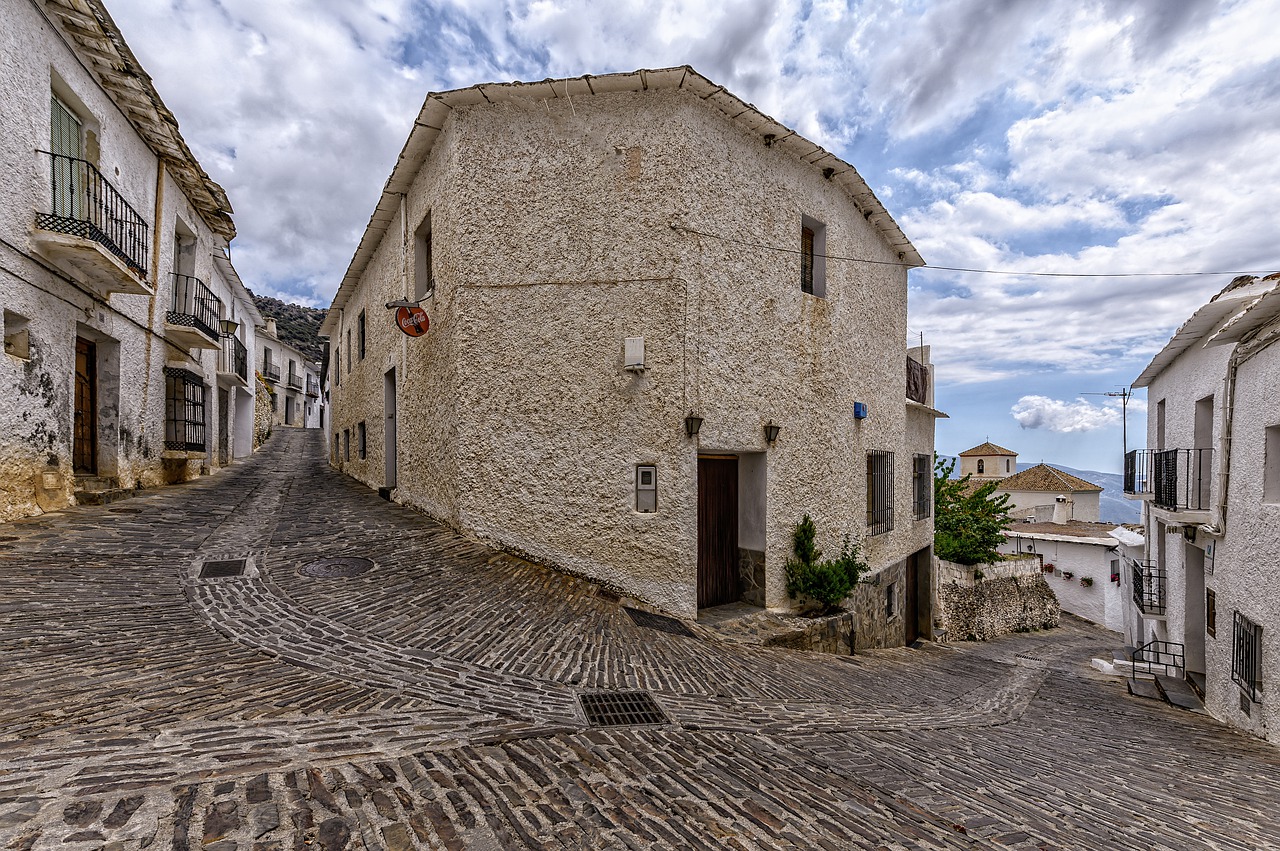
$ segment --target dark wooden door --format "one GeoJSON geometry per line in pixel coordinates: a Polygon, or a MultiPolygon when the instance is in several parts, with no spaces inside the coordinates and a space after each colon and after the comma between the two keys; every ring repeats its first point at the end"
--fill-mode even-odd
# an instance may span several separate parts
{"type": "Polygon", "coordinates": [[[698,467],[698,607],[702,608],[736,601],[738,597],[738,543],[737,526],[738,504],[738,481],[737,458],[699,458],[698,467]]]}
{"type": "Polygon", "coordinates": [[[76,363],[75,374],[73,440],[73,467],[76,472],[97,474],[96,456],[97,419],[96,414],[96,345],[91,341],[78,337],[76,341],[76,363]]]}
{"type": "Polygon", "coordinates": [[[906,644],[910,644],[919,638],[919,588],[921,571],[919,565],[920,553],[915,553],[907,561],[903,600],[904,639],[906,644]]]}

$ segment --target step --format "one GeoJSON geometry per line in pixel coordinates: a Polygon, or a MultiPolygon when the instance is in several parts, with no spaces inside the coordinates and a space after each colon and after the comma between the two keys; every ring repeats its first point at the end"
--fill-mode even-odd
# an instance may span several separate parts
{"type": "Polygon", "coordinates": [[[1180,708],[1192,711],[1203,711],[1203,704],[1199,697],[1185,679],[1157,674],[1155,678],[1155,682],[1169,703],[1180,708]]]}
{"type": "Polygon", "coordinates": [[[113,488],[105,490],[77,490],[74,495],[77,505],[104,505],[132,497],[135,493],[134,489],[113,488]]]}
{"type": "Polygon", "coordinates": [[[1196,672],[1188,672],[1187,677],[1190,684],[1203,701],[1206,692],[1206,678],[1205,674],[1196,672]]]}
{"type": "Polygon", "coordinates": [[[1138,697],[1164,702],[1165,698],[1154,680],[1140,679],[1130,679],[1127,681],[1129,693],[1138,697]]]}
{"type": "Polygon", "coordinates": [[[1136,648],[1130,646],[1126,646],[1118,650],[1113,651],[1113,659],[1117,661],[1130,662],[1133,653],[1136,652],[1136,648]]]}
{"type": "Polygon", "coordinates": [[[120,489],[118,479],[112,477],[80,474],[75,476],[75,489],[77,493],[83,492],[96,493],[120,489]]]}

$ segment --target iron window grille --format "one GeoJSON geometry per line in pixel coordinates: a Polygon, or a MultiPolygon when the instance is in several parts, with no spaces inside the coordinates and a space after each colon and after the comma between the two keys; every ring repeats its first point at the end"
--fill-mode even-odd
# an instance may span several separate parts
{"type": "Polygon", "coordinates": [[[925,454],[914,454],[913,459],[913,495],[914,515],[916,520],[921,520],[930,517],[932,512],[933,479],[932,472],[932,456],[925,454]]]}
{"type": "Polygon", "coordinates": [[[164,446],[166,450],[185,451],[202,451],[206,450],[205,433],[205,388],[200,376],[185,369],[167,366],[164,371],[166,378],[166,425],[164,446]]]}
{"type": "Polygon", "coordinates": [[[1166,578],[1164,571],[1153,561],[1139,561],[1131,559],[1131,580],[1133,602],[1146,615],[1159,616],[1166,614],[1165,595],[1166,578]]]}
{"type": "Polygon", "coordinates": [[[812,228],[802,226],[801,233],[801,287],[803,293],[814,294],[814,232],[812,228]]]}
{"type": "Polygon", "coordinates": [[[1205,614],[1206,631],[1209,636],[1216,637],[1216,593],[1214,589],[1206,589],[1205,614]]]}
{"type": "Polygon", "coordinates": [[[343,429],[343,461],[350,461],[350,429],[343,429]]]}
{"type": "Polygon", "coordinates": [[[367,451],[367,440],[366,424],[363,420],[357,424],[357,444],[358,458],[365,459],[367,451]]]}
{"type": "Polygon", "coordinates": [[[1232,679],[1251,700],[1256,702],[1261,688],[1261,626],[1253,622],[1236,610],[1234,614],[1233,633],[1234,637],[1233,646],[1232,679]]]}
{"type": "Polygon", "coordinates": [[[166,315],[166,323],[195,328],[214,340],[219,338],[218,326],[221,315],[222,300],[211,291],[204,282],[193,276],[173,272],[173,290],[170,309],[166,315]]]}
{"type": "Polygon", "coordinates": [[[867,454],[867,523],[869,535],[881,534],[892,530],[894,525],[893,494],[894,453],[885,451],[872,451],[867,454]]]}
{"type": "Polygon", "coordinates": [[[141,278],[146,278],[149,231],[147,223],[93,165],[84,159],[45,151],[38,151],[51,158],[51,212],[36,214],[36,227],[87,239],[99,244],[141,278]]]}

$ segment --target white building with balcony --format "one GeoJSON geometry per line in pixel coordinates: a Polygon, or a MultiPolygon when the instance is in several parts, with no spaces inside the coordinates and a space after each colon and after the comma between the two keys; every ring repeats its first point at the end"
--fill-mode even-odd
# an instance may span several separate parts
{"type": "Polygon", "coordinates": [[[1148,448],[1129,452],[1125,460],[1125,494],[1144,502],[1146,559],[1130,559],[1123,580],[1134,609],[1126,618],[1126,633],[1147,659],[1179,668],[1204,696],[1206,708],[1220,720],[1280,742],[1280,702],[1268,682],[1280,671],[1280,586],[1273,577],[1280,560],[1280,410],[1275,401],[1280,378],[1280,274],[1263,278],[1239,277],[1193,314],[1132,385],[1148,391],[1148,448]]]}
{"type": "Polygon", "coordinates": [[[0,295],[5,348],[0,374],[0,520],[61,508],[76,500],[101,501],[128,490],[184,480],[250,452],[254,379],[247,362],[258,314],[227,256],[227,246],[235,231],[227,198],[196,161],[168,111],[99,0],[4,0],[0,45],[0,111],[5,117],[0,147],[0,295]]]}
{"type": "Polygon", "coordinates": [[[271,394],[272,424],[295,428],[320,428],[323,408],[319,380],[319,365],[307,359],[302,351],[279,337],[276,320],[268,319],[256,330],[259,350],[258,366],[259,376],[271,394]]]}

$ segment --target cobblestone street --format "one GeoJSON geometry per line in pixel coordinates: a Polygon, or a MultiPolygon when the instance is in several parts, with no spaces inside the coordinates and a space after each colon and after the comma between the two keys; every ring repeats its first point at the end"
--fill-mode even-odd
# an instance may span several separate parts
{"type": "Polygon", "coordinates": [[[395,505],[326,467],[320,433],[282,429],[254,458],[197,482],[0,526],[0,849],[257,849],[756,848],[888,849],[1275,848],[1280,838],[1280,752],[1204,716],[1128,696],[1123,681],[1092,670],[1090,657],[1111,654],[1120,638],[1074,619],[1052,632],[834,657],[733,644],[694,624],[692,638],[638,626],[610,592],[487,549],[414,512],[395,505]],[[670,723],[606,728],[589,726],[578,696],[603,689],[650,692],[670,723]],[[347,578],[310,577],[300,567],[333,556],[372,559],[373,569],[347,578]],[[243,575],[200,578],[206,562],[246,559],[243,575]]]}

